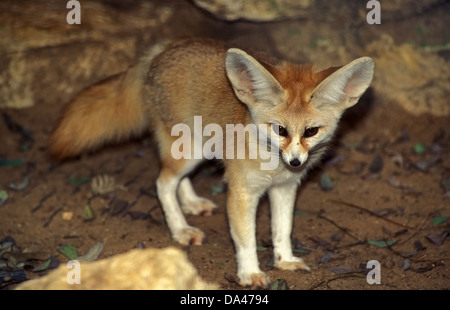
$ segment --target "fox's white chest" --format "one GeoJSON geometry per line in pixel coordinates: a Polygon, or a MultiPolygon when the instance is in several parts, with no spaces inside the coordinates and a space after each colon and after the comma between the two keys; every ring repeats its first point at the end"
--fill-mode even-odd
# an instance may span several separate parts
{"type": "Polygon", "coordinates": [[[301,180],[306,174],[306,169],[294,169],[290,170],[290,169],[285,167],[284,163],[283,162],[283,167],[278,171],[274,174],[271,175],[272,181],[272,185],[281,185],[295,183],[299,184],[301,180]]]}
{"type": "Polygon", "coordinates": [[[284,163],[280,163],[280,167],[278,169],[267,171],[259,170],[257,171],[253,171],[247,175],[247,177],[252,188],[256,192],[265,192],[269,188],[273,186],[281,186],[289,184],[299,184],[301,180],[306,174],[306,170],[301,169],[295,170],[290,170],[284,166],[284,163]]]}

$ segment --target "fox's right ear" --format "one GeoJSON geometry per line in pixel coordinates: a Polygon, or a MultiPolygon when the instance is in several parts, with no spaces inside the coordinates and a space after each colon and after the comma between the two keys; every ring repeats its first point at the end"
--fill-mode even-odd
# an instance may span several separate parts
{"type": "Polygon", "coordinates": [[[372,80],[374,73],[374,61],[369,57],[361,57],[342,67],[330,75],[317,86],[312,93],[313,100],[317,105],[330,104],[340,108],[341,109],[345,109],[350,107],[357,103],[359,99],[369,86],[372,80]]]}
{"type": "Polygon", "coordinates": [[[281,102],[285,94],[284,90],[272,74],[264,68],[264,66],[251,56],[239,49],[235,48],[232,48],[227,51],[225,62],[226,73],[236,95],[243,103],[250,105],[257,103],[262,103],[269,108],[281,102]]]}

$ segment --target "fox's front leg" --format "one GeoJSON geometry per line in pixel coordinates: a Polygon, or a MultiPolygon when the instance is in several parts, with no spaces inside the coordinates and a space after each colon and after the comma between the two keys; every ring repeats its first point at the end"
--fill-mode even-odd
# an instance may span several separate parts
{"type": "Polygon", "coordinates": [[[245,286],[260,287],[265,288],[269,283],[269,278],[260,270],[257,255],[255,229],[256,223],[255,221],[256,211],[259,199],[259,195],[254,193],[246,186],[239,186],[229,183],[228,194],[227,208],[231,234],[236,248],[237,272],[241,286],[245,286]]]}
{"type": "Polygon", "coordinates": [[[303,261],[302,259],[294,256],[292,252],[291,237],[293,222],[293,214],[297,189],[298,185],[294,183],[281,186],[274,186],[268,190],[271,208],[272,241],[274,248],[274,263],[275,267],[285,270],[292,270],[301,269],[309,271],[310,269],[303,261]]]}

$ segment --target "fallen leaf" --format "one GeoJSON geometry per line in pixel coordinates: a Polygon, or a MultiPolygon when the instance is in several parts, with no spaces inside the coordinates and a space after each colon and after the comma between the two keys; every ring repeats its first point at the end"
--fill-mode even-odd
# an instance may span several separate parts
{"type": "Polygon", "coordinates": [[[345,232],[342,230],[338,230],[338,231],[330,236],[330,239],[335,242],[338,242],[342,240],[345,235],[345,232]]]}
{"type": "Polygon", "coordinates": [[[425,265],[424,265],[418,268],[409,268],[413,271],[417,273],[423,273],[431,270],[435,267],[437,267],[433,264],[427,264],[425,265]]]}
{"type": "Polygon", "coordinates": [[[340,266],[336,266],[338,267],[331,267],[330,270],[335,273],[338,274],[345,274],[352,273],[356,271],[354,268],[350,267],[340,266]]]}
{"type": "Polygon", "coordinates": [[[49,258],[41,264],[36,266],[32,271],[35,272],[40,272],[45,270],[57,268],[58,267],[60,263],[59,262],[55,257],[52,256],[49,258]]]}
{"type": "Polygon", "coordinates": [[[372,245],[383,248],[386,247],[391,246],[397,242],[397,240],[391,240],[387,241],[381,240],[368,240],[368,242],[371,246],[372,245]]]}
{"type": "Polygon", "coordinates": [[[27,277],[24,270],[18,270],[10,271],[0,270],[0,285],[1,283],[14,282],[22,282],[28,279],[27,278],[27,277]]]}
{"type": "Polygon", "coordinates": [[[383,168],[383,160],[381,156],[377,155],[376,155],[369,166],[369,171],[373,173],[380,173],[383,168]]]}
{"type": "Polygon", "coordinates": [[[21,182],[17,183],[9,183],[9,186],[11,189],[19,191],[24,189],[28,186],[29,182],[29,177],[27,176],[25,176],[23,180],[21,182]]]}
{"type": "Polygon", "coordinates": [[[0,242],[0,250],[2,250],[2,252],[7,249],[12,248],[16,246],[16,243],[14,239],[10,237],[4,237],[0,242]]]}
{"type": "Polygon", "coordinates": [[[438,246],[441,246],[445,240],[450,234],[450,232],[449,231],[445,231],[438,235],[428,235],[426,236],[427,240],[428,240],[434,244],[438,246]]]}
{"type": "Polygon", "coordinates": [[[418,155],[423,155],[426,151],[426,147],[424,143],[420,142],[418,143],[416,143],[413,147],[414,153],[418,155]]]}
{"type": "Polygon", "coordinates": [[[437,216],[432,219],[432,224],[435,225],[439,225],[447,221],[447,217],[441,216],[437,216]]]}
{"type": "Polygon", "coordinates": [[[421,194],[408,186],[404,184],[403,184],[399,181],[392,175],[389,178],[389,184],[394,187],[403,190],[404,194],[421,194]]]}
{"type": "Polygon", "coordinates": [[[386,217],[386,216],[394,214],[395,215],[397,213],[395,209],[391,208],[384,208],[380,209],[373,210],[374,214],[377,214],[382,217],[386,217]]]}
{"type": "Polygon", "coordinates": [[[441,154],[437,154],[427,160],[421,160],[413,164],[417,169],[421,171],[425,171],[431,166],[438,162],[441,158],[441,154]]]}
{"type": "Polygon", "coordinates": [[[328,263],[331,259],[331,254],[330,252],[326,252],[321,258],[319,261],[319,263],[328,263]]]}
{"type": "Polygon", "coordinates": [[[138,211],[128,211],[127,214],[130,215],[131,219],[134,220],[145,220],[149,218],[150,216],[149,214],[144,212],[138,211]]]}
{"type": "Polygon", "coordinates": [[[239,282],[237,278],[232,275],[229,275],[229,274],[225,272],[224,274],[224,278],[231,283],[234,283],[239,285],[239,282]]]}
{"type": "Polygon", "coordinates": [[[101,242],[97,242],[94,246],[89,249],[87,253],[82,256],[76,258],[76,260],[83,262],[90,262],[96,260],[100,255],[103,249],[103,243],[101,242]]]}
{"type": "Polygon", "coordinates": [[[403,270],[407,270],[410,269],[411,265],[410,259],[406,258],[403,261],[402,268],[403,270]]]}
{"type": "Polygon", "coordinates": [[[8,166],[12,166],[17,167],[21,166],[25,163],[25,159],[24,158],[21,158],[14,160],[0,159],[0,167],[8,166]]]}
{"type": "Polygon", "coordinates": [[[8,195],[6,191],[4,190],[0,190],[0,206],[1,206],[5,203],[8,198],[8,195]]]}
{"type": "Polygon", "coordinates": [[[321,189],[327,191],[333,189],[334,185],[331,179],[327,173],[323,173],[320,178],[320,180],[319,184],[321,189]]]}
{"type": "Polygon", "coordinates": [[[70,178],[68,179],[68,183],[71,185],[80,185],[88,182],[92,179],[89,177],[81,177],[79,178],[70,178]]]}
{"type": "Polygon", "coordinates": [[[85,205],[84,209],[83,207],[83,212],[82,216],[84,220],[85,221],[92,221],[95,217],[92,207],[89,205],[85,205]]]}
{"type": "MultiPolygon", "coordinates": [[[[293,241],[293,245],[292,250],[294,252],[307,254],[306,253],[312,252],[310,251],[313,250],[309,247],[305,245],[299,240],[295,238],[293,241]]],[[[326,248],[328,245],[328,243],[324,244],[321,245],[324,245],[326,248]]],[[[315,241],[320,242],[318,241],[314,239],[315,241]]],[[[322,240],[321,238],[320,240],[322,240]]],[[[325,240],[324,242],[326,242],[325,240]]]]}
{"type": "Polygon", "coordinates": [[[332,159],[326,161],[325,164],[327,166],[333,166],[339,163],[344,162],[347,158],[347,156],[343,155],[339,156],[335,156],[331,158],[332,159]]]}
{"type": "Polygon", "coordinates": [[[34,261],[40,261],[47,260],[49,256],[47,252],[25,252],[14,250],[16,251],[9,252],[11,251],[2,252],[0,257],[6,259],[10,262],[14,264],[25,263],[29,266],[29,262],[34,261]]]}
{"type": "Polygon", "coordinates": [[[397,230],[399,231],[394,232],[393,236],[396,237],[397,237],[404,234],[408,232],[408,229],[404,228],[406,229],[397,230]]]}
{"type": "Polygon", "coordinates": [[[300,216],[308,214],[308,212],[299,210],[295,210],[294,212],[294,216],[300,216]]]}
{"type": "Polygon", "coordinates": [[[75,247],[74,247],[70,245],[65,245],[58,248],[58,251],[67,257],[72,260],[78,257],[78,253],[75,247]]]}
{"type": "MultiPolygon", "coordinates": [[[[312,236],[309,238],[317,243],[317,244],[326,248],[330,247],[330,243],[328,241],[317,236],[312,236]]],[[[302,248],[309,249],[301,243],[301,242],[296,239],[294,243],[296,248],[302,248]]]]}
{"type": "Polygon", "coordinates": [[[112,206],[112,215],[115,216],[126,213],[132,206],[132,204],[127,201],[121,200],[115,200],[112,206]]]}
{"type": "Polygon", "coordinates": [[[210,189],[211,194],[214,196],[221,193],[225,192],[227,189],[227,185],[224,183],[220,183],[211,186],[210,189]]]}
{"type": "Polygon", "coordinates": [[[413,244],[416,249],[416,250],[421,251],[426,249],[425,245],[424,247],[423,244],[418,240],[414,241],[414,244],[413,244]]]}
{"type": "Polygon", "coordinates": [[[288,282],[284,279],[276,279],[275,281],[270,284],[270,290],[289,290],[287,283],[288,282]]]}
{"type": "Polygon", "coordinates": [[[49,265],[50,267],[51,260],[50,258],[46,260],[46,261],[39,265],[35,267],[34,267],[33,271],[36,272],[42,271],[48,268],[49,265]]]}
{"type": "Polygon", "coordinates": [[[307,254],[311,252],[310,251],[305,249],[300,249],[294,248],[291,250],[295,253],[307,254]]]}

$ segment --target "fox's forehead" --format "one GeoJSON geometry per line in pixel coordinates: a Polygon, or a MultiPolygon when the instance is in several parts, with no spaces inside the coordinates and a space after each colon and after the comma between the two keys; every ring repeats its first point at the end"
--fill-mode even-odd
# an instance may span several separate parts
{"type": "Polygon", "coordinates": [[[289,105],[306,104],[309,100],[311,93],[321,80],[315,72],[314,66],[310,65],[294,65],[286,63],[282,63],[274,73],[274,77],[278,80],[280,84],[287,93],[287,102],[289,105]]]}
{"type": "Polygon", "coordinates": [[[337,67],[332,67],[322,71],[317,71],[316,67],[312,65],[294,65],[289,63],[283,62],[272,68],[271,72],[286,92],[286,101],[279,105],[275,113],[279,118],[279,122],[295,131],[303,130],[307,126],[311,126],[311,122],[321,118],[315,108],[310,104],[311,96],[315,88],[328,76],[338,69],[337,67]]]}
{"type": "Polygon", "coordinates": [[[313,91],[325,78],[338,69],[338,67],[332,67],[325,70],[319,71],[317,69],[314,65],[296,65],[286,62],[282,62],[273,68],[271,72],[283,88],[287,93],[287,99],[286,103],[293,108],[301,108],[306,106],[310,99],[313,91]]]}
{"type": "Polygon", "coordinates": [[[278,124],[287,129],[291,132],[296,132],[300,130],[305,128],[306,124],[310,122],[310,120],[314,118],[314,111],[306,105],[304,106],[300,104],[290,104],[285,103],[278,105],[275,109],[271,111],[270,116],[269,123],[273,123],[278,124]]]}

